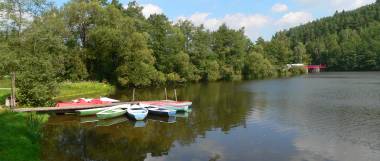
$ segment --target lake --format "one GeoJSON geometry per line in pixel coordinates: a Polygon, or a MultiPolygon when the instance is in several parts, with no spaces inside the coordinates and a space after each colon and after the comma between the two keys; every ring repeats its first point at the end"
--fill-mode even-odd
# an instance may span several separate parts
{"type": "MultiPolygon", "coordinates": [[[[252,160],[265,161],[300,160],[318,161],[327,160],[350,161],[370,161],[379,160],[380,156],[380,72],[357,72],[337,73],[327,73],[311,74],[297,77],[282,79],[235,82],[222,82],[203,84],[189,84],[182,87],[176,87],[178,99],[193,101],[192,111],[188,113],[181,113],[176,118],[150,117],[144,122],[135,122],[123,117],[110,120],[98,121],[91,117],[80,117],[73,115],[63,115],[51,116],[44,129],[41,154],[42,160],[49,161],[128,161],[173,161],[177,160],[184,161],[248,161],[252,160]]],[[[137,89],[135,97],[139,100],[165,99],[162,87],[153,89],[137,89]]],[[[125,101],[130,101],[132,95],[131,91],[119,91],[112,96],[125,101]]],[[[173,99],[173,89],[169,88],[168,98],[173,99]]]]}

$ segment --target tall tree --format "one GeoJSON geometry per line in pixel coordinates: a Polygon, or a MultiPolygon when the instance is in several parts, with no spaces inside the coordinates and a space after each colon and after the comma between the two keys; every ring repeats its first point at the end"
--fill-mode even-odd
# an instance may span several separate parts
{"type": "Polygon", "coordinates": [[[221,66],[221,70],[223,79],[231,80],[234,79],[241,79],[242,74],[241,72],[243,68],[244,64],[244,57],[247,53],[251,44],[249,40],[244,34],[244,29],[237,30],[229,29],[226,24],[222,24],[217,31],[212,34],[213,40],[213,50],[218,56],[219,63],[221,66]]]}
{"type": "Polygon", "coordinates": [[[265,49],[265,55],[275,64],[283,67],[285,65],[291,63],[292,50],[290,48],[290,42],[287,36],[282,32],[276,34],[270,43],[269,42],[267,46],[265,49]]]}
{"type": "Polygon", "coordinates": [[[293,63],[303,63],[308,64],[310,63],[309,56],[307,54],[306,48],[304,44],[300,42],[296,45],[298,46],[295,46],[294,51],[294,58],[293,63]]]}

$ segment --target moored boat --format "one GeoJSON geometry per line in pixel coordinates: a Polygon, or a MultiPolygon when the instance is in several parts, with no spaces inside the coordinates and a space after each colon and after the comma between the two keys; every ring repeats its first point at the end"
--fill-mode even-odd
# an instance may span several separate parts
{"type": "Polygon", "coordinates": [[[76,112],[78,115],[83,116],[96,115],[96,113],[103,111],[108,109],[110,107],[106,107],[104,108],[98,108],[90,109],[80,110],[76,110],[76,112]]]}
{"type": "Polygon", "coordinates": [[[120,102],[120,100],[113,99],[106,97],[100,97],[99,100],[101,101],[115,103],[120,102]]]}
{"type": "Polygon", "coordinates": [[[156,106],[149,106],[145,108],[148,109],[149,112],[148,113],[153,115],[166,116],[170,117],[171,116],[175,116],[176,112],[175,110],[171,110],[167,108],[156,106]]]}
{"type": "Polygon", "coordinates": [[[148,110],[142,107],[143,106],[135,105],[130,106],[132,107],[127,108],[127,112],[129,117],[138,121],[140,120],[144,120],[147,116],[148,114],[148,110]]]}
{"type": "Polygon", "coordinates": [[[166,100],[160,100],[158,101],[144,101],[140,102],[142,103],[150,105],[154,105],[169,106],[191,106],[192,104],[192,102],[190,101],[182,101],[166,100]]]}
{"type": "Polygon", "coordinates": [[[188,101],[178,101],[166,100],[163,100],[159,101],[143,101],[139,103],[144,104],[145,104],[149,106],[157,106],[166,108],[170,110],[174,110],[178,112],[188,112],[189,110],[189,106],[193,105],[192,104],[192,102],[188,101]]]}
{"type": "Polygon", "coordinates": [[[190,106],[188,107],[192,106],[192,102],[190,101],[181,101],[167,100],[162,100],[162,102],[164,102],[169,105],[176,106],[190,106]]]}
{"type": "Polygon", "coordinates": [[[85,98],[82,98],[74,100],[73,100],[70,102],[60,102],[56,104],[56,107],[63,107],[78,106],[82,106],[97,105],[110,104],[118,102],[120,102],[121,101],[105,97],[102,97],[94,99],[90,98],[89,99],[85,98]]]}
{"type": "Polygon", "coordinates": [[[189,106],[165,106],[166,108],[170,110],[174,110],[178,112],[188,112],[189,110],[189,106]]]}
{"type": "Polygon", "coordinates": [[[120,108],[112,108],[96,113],[96,116],[101,119],[106,119],[118,117],[123,115],[127,113],[127,110],[120,108]]]}

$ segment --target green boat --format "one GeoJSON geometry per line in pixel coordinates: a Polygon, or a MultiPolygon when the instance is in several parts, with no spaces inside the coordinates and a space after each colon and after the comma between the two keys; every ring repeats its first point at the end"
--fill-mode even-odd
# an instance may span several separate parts
{"type": "Polygon", "coordinates": [[[108,109],[109,107],[105,108],[97,108],[91,109],[81,110],[77,110],[76,113],[81,116],[85,116],[94,115],[100,112],[108,109]]]}
{"type": "Polygon", "coordinates": [[[113,109],[109,109],[99,112],[100,113],[96,113],[96,116],[101,119],[106,119],[118,117],[123,115],[127,113],[127,110],[119,108],[111,108],[113,109]]]}
{"type": "Polygon", "coordinates": [[[170,110],[174,110],[178,112],[188,112],[189,110],[189,106],[162,106],[170,110]]]}

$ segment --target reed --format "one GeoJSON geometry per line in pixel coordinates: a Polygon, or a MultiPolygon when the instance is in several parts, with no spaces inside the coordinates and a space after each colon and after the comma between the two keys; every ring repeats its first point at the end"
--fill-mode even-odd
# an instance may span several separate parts
{"type": "Polygon", "coordinates": [[[9,161],[21,161],[25,160],[32,161],[36,161],[40,160],[40,148],[41,132],[43,125],[48,119],[48,115],[27,114],[23,113],[15,113],[7,111],[2,110],[0,113],[0,127],[1,131],[0,136],[0,147],[2,147],[0,151],[0,160],[9,161]]]}

